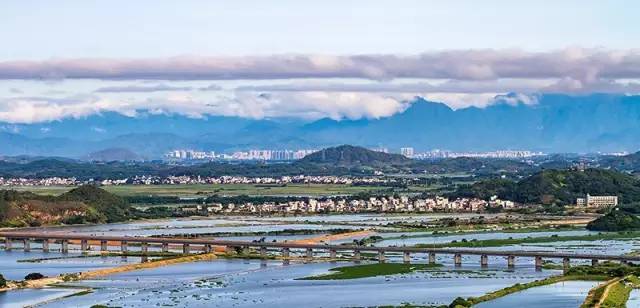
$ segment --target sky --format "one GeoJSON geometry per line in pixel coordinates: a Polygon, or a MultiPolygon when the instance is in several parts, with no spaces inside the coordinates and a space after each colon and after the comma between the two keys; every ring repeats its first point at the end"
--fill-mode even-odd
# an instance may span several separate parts
{"type": "Polygon", "coordinates": [[[523,97],[542,92],[556,92],[580,95],[596,92],[635,94],[640,91],[640,25],[637,19],[640,3],[629,1],[295,1],[60,1],[52,2],[23,0],[3,2],[0,20],[0,121],[15,123],[51,121],[114,110],[132,116],[141,109],[199,117],[208,114],[261,118],[286,116],[313,119],[328,117],[336,119],[379,118],[401,112],[416,95],[443,102],[454,108],[491,105],[496,95],[512,92],[522,93],[523,97]]]}

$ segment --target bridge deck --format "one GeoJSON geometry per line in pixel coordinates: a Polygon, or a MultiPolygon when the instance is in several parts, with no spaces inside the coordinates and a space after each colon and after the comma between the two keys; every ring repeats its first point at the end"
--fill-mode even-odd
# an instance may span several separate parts
{"type": "Polygon", "coordinates": [[[72,240],[109,241],[133,243],[207,245],[217,246],[238,247],[308,249],[330,251],[387,252],[410,253],[427,253],[473,255],[528,257],[559,258],[626,261],[640,261],[640,256],[609,255],[595,254],[582,254],[559,252],[525,251],[509,251],[478,249],[444,248],[424,248],[397,246],[376,247],[368,246],[290,243],[284,242],[257,242],[201,239],[148,237],[120,236],[101,236],[77,234],[70,235],[66,234],[50,233],[16,232],[0,232],[0,237],[18,240],[22,239],[41,240],[72,240]]]}

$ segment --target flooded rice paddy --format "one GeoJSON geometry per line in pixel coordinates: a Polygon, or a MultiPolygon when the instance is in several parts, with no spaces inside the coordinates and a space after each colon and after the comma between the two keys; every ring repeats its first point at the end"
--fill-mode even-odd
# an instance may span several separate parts
{"type": "MultiPolygon", "coordinates": [[[[462,256],[462,267],[455,267],[451,256],[438,256],[436,261],[444,267],[421,272],[347,280],[297,280],[301,278],[326,273],[332,268],[353,264],[349,262],[296,263],[286,265],[281,261],[222,259],[179,264],[112,275],[94,279],[63,283],[55,288],[29,289],[0,293],[0,307],[22,307],[30,304],[39,307],[88,307],[98,304],[116,307],[365,307],[409,303],[419,305],[447,305],[457,297],[477,296],[518,283],[523,283],[559,274],[558,270],[535,270],[533,258],[519,258],[514,269],[508,269],[505,258],[490,257],[488,268],[481,268],[478,256],[462,256]],[[87,288],[93,291],[71,296],[87,288]]],[[[286,230],[312,230],[311,234],[275,235],[240,235],[223,237],[226,239],[243,240],[291,241],[321,236],[331,229],[371,229],[373,234],[384,237],[376,246],[397,246],[434,243],[446,243],[451,241],[537,237],[545,237],[553,235],[583,235],[589,232],[581,230],[517,233],[498,232],[434,235],[429,232],[403,232],[391,229],[377,229],[375,225],[383,226],[404,216],[360,215],[329,215],[331,216],[257,218],[229,217],[210,219],[181,219],[87,226],[35,228],[30,231],[114,235],[147,236],[159,235],[281,231],[286,230]]],[[[0,271],[7,279],[20,280],[28,273],[39,272],[47,276],[80,272],[140,262],[140,257],[80,257],[77,251],[65,254],[55,251],[57,247],[52,243],[51,252],[43,253],[34,242],[31,252],[22,252],[17,242],[13,251],[0,250],[0,271]],[[37,263],[24,260],[43,259],[37,263]]],[[[515,293],[477,307],[492,307],[579,307],[594,282],[575,281],[535,288],[515,293]]],[[[616,240],[612,241],[574,241],[503,246],[491,249],[583,252],[608,254],[633,252],[640,249],[640,240],[616,240]]],[[[634,291],[627,307],[639,307],[640,294],[634,291]]],[[[427,254],[412,254],[412,263],[427,263],[427,254]]],[[[433,219],[433,215],[412,215],[412,220],[419,221],[433,219]]],[[[387,254],[388,262],[402,262],[402,255],[387,254]]],[[[352,242],[352,237],[331,242],[352,242]]]]}

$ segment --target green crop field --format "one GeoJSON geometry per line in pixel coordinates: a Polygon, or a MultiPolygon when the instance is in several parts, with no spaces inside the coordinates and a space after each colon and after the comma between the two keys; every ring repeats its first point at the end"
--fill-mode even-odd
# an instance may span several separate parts
{"type": "MultiPolygon", "coordinates": [[[[377,186],[355,186],[339,184],[299,184],[277,185],[235,184],[180,184],[176,185],[134,185],[102,186],[103,189],[121,196],[151,195],[160,196],[172,196],[191,197],[211,195],[214,194],[232,196],[243,195],[266,196],[321,196],[344,195],[355,194],[361,192],[385,190],[389,188],[377,186]]],[[[58,195],[74,188],[69,186],[17,186],[15,187],[3,187],[3,189],[13,189],[23,191],[30,191],[37,194],[46,195],[58,195]]]]}

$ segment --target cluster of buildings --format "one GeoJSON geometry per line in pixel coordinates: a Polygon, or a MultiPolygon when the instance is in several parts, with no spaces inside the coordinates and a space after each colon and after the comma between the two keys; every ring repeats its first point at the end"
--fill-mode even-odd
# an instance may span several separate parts
{"type": "Polygon", "coordinates": [[[205,151],[183,150],[174,150],[165,154],[165,158],[172,160],[212,160],[218,157],[214,151],[210,151],[206,152],[205,151]]]}
{"type": "Polygon", "coordinates": [[[588,194],[583,198],[576,198],[576,206],[581,207],[593,208],[614,207],[618,205],[618,196],[592,196],[588,194]]]}
{"type": "Polygon", "coordinates": [[[311,198],[304,200],[300,200],[284,202],[247,203],[239,204],[230,203],[225,205],[217,203],[187,206],[182,208],[182,212],[203,215],[224,213],[231,214],[263,214],[278,213],[301,214],[326,213],[351,213],[374,212],[482,212],[491,207],[499,207],[503,209],[512,209],[517,206],[514,202],[503,200],[493,197],[489,200],[483,200],[475,198],[461,198],[453,200],[438,196],[431,198],[411,198],[407,196],[394,197],[388,196],[386,197],[373,197],[366,199],[332,198],[320,200],[311,198]]]}
{"type": "Polygon", "coordinates": [[[254,150],[234,152],[230,154],[220,153],[219,155],[212,151],[207,152],[203,151],[185,150],[174,150],[165,154],[165,158],[169,160],[249,160],[272,161],[287,161],[300,159],[308,155],[317,151],[317,150],[302,149],[296,150],[270,150],[256,149],[254,150]]]}
{"type": "MultiPolygon", "coordinates": [[[[298,175],[297,176],[263,177],[228,176],[212,177],[190,176],[169,176],[165,177],[153,176],[138,176],[130,178],[116,179],[107,179],[99,181],[99,184],[107,186],[116,185],[167,185],[190,184],[286,184],[290,183],[311,184],[334,184],[357,185],[370,185],[396,183],[400,180],[392,178],[371,177],[331,176],[320,176],[298,175]]],[[[24,178],[4,178],[0,177],[0,186],[76,186],[91,183],[96,183],[95,180],[80,181],[75,178],[65,178],[55,177],[38,179],[24,178]]]]}
{"type": "Polygon", "coordinates": [[[165,177],[149,176],[139,176],[128,179],[117,179],[115,180],[109,179],[101,181],[100,184],[105,185],[121,185],[125,184],[138,185],[166,185],[189,184],[285,184],[292,183],[315,184],[343,184],[350,185],[354,184],[358,185],[379,184],[396,182],[396,179],[391,179],[375,177],[357,177],[335,176],[317,176],[300,175],[296,176],[268,177],[221,176],[217,177],[185,176],[169,176],[165,177]]]}
{"type": "Polygon", "coordinates": [[[81,183],[74,178],[67,178],[53,177],[40,179],[20,178],[4,178],[0,177],[0,186],[62,186],[77,185],[81,183]]]}
{"type": "Polygon", "coordinates": [[[541,156],[545,154],[541,152],[535,152],[524,150],[504,150],[485,152],[457,152],[438,150],[433,150],[428,152],[420,153],[415,154],[413,157],[419,159],[430,159],[453,158],[463,157],[480,158],[496,158],[513,159],[530,158],[536,156],[541,156]]]}

